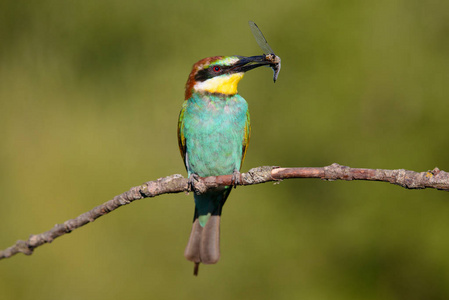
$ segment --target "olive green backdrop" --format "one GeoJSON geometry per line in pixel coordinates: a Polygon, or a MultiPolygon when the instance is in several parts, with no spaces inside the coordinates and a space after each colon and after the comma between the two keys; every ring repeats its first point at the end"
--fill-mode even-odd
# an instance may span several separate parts
{"type": "MultiPolygon", "coordinates": [[[[278,82],[273,85],[271,69],[263,68],[247,73],[238,90],[249,101],[253,132],[243,171],[262,165],[299,166],[323,166],[336,162],[353,167],[424,170],[436,167],[449,171],[449,2],[441,0],[319,1],[302,0],[256,1],[29,1],[0,1],[0,250],[80,214],[145,181],[185,171],[177,148],[176,125],[188,74],[193,63],[204,57],[219,55],[261,55],[246,21],[255,20],[283,62],[278,82]]],[[[222,258],[216,266],[201,266],[199,278],[192,277],[193,265],[182,257],[193,219],[193,196],[179,193],[138,201],[37,249],[32,256],[19,255],[0,261],[0,299],[409,299],[449,299],[449,193],[435,190],[408,190],[381,182],[329,182],[307,179],[239,188],[233,192],[224,209],[222,224],[222,258]]]]}

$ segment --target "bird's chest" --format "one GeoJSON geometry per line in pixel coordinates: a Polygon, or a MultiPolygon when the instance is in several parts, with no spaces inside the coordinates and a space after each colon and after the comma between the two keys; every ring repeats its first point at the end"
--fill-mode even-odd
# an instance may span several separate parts
{"type": "Polygon", "coordinates": [[[226,174],[231,174],[235,169],[239,169],[242,156],[242,146],[245,130],[247,107],[246,101],[239,96],[238,97],[227,99],[199,99],[202,101],[192,101],[186,108],[184,123],[184,133],[186,140],[188,170],[202,176],[210,176],[226,174]]]}

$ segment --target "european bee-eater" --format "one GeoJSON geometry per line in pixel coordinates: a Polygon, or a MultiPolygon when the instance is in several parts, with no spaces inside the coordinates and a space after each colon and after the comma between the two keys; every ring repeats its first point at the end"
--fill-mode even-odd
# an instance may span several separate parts
{"type": "MultiPolygon", "coordinates": [[[[250,57],[234,56],[216,56],[203,59],[195,63],[186,83],[185,98],[179,117],[178,128],[178,140],[180,149],[190,181],[196,176],[204,177],[233,174],[237,180],[248,146],[251,128],[247,102],[237,92],[237,87],[245,72],[261,66],[271,66],[274,71],[278,63],[267,55],[250,57]]],[[[222,208],[231,191],[232,186],[227,186],[201,194],[194,194],[195,206],[194,219],[189,241],[184,254],[187,259],[195,263],[195,275],[197,274],[199,263],[210,264],[216,263],[220,258],[219,241],[219,231],[222,208]]]]}

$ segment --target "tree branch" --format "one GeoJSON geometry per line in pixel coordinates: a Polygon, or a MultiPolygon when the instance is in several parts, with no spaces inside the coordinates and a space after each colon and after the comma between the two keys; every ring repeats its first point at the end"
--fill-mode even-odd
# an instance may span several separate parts
{"type": "MultiPolygon", "coordinates": [[[[250,185],[293,178],[318,178],[331,181],[336,180],[364,180],[388,182],[409,189],[417,189],[432,188],[440,190],[449,191],[449,173],[441,171],[437,168],[426,172],[417,172],[401,169],[396,170],[352,168],[334,163],[325,167],[283,168],[272,166],[266,166],[254,168],[240,175],[239,185],[250,185]]],[[[27,241],[19,240],[12,246],[0,252],[0,259],[11,257],[20,252],[30,256],[34,249],[46,243],[51,243],[54,239],[72,231],[122,206],[141,199],[171,193],[190,192],[189,180],[177,174],[170,176],[151,181],[132,188],[128,191],[116,196],[112,199],[75,218],[54,226],[51,230],[35,235],[31,235],[27,241]]],[[[233,185],[232,175],[224,175],[201,178],[194,183],[194,193],[203,193],[208,190],[220,186],[233,185]]]]}

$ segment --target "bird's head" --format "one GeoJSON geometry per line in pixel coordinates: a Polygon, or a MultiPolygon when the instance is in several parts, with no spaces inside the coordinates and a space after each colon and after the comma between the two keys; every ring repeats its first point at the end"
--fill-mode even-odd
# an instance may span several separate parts
{"type": "Polygon", "coordinates": [[[194,64],[186,85],[185,98],[186,100],[190,98],[194,92],[203,93],[208,93],[228,95],[233,95],[237,93],[237,87],[239,82],[243,77],[245,72],[261,66],[272,65],[272,61],[268,60],[265,55],[260,56],[245,57],[241,56],[218,56],[205,58],[194,64]]]}

